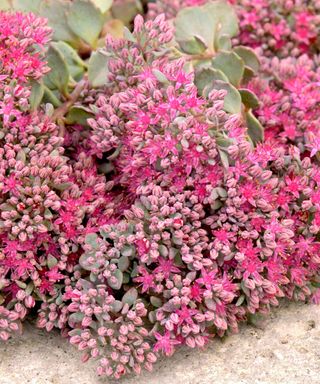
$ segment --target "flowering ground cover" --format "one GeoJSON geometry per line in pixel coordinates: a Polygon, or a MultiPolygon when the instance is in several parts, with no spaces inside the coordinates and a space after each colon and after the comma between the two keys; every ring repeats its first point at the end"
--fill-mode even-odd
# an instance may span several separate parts
{"type": "Polygon", "coordinates": [[[151,369],[161,354],[169,356],[181,345],[203,348],[213,337],[237,331],[239,322],[251,321],[268,312],[283,296],[293,300],[320,302],[320,141],[318,132],[320,120],[319,15],[320,3],[316,1],[256,1],[254,8],[251,1],[171,1],[139,2],[128,0],[12,0],[0,3],[0,163],[0,340],[7,341],[14,332],[21,332],[24,318],[37,315],[37,326],[50,331],[56,327],[82,354],[82,360],[97,359],[97,374],[119,378],[127,373],[151,369]]]}

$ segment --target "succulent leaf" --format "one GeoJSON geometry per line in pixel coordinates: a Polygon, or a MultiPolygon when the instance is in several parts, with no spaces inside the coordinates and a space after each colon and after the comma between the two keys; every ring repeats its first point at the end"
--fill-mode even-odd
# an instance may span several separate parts
{"type": "Polygon", "coordinates": [[[66,61],[65,61],[63,56],[59,50],[51,43],[48,50],[47,57],[48,65],[51,69],[49,73],[45,76],[44,81],[46,86],[50,89],[57,89],[63,94],[67,93],[67,90],[69,81],[69,77],[70,77],[66,61]]]}
{"type": "Polygon", "coordinates": [[[122,298],[122,303],[127,304],[130,306],[132,306],[136,301],[138,297],[138,292],[135,288],[131,288],[126,292],[122,298]]]}
{"type": "Polygon", "coordinates": [[[233,52],[221,51],[213,58],[212,63],[213,67],[222,71],[227,76],[229,80],[235,87],[239,87],[243,76],[244,70],[244,62],[237,54],[233,52]]]}
{"type": "Polygon", "coordinates": [[[63,57],[68,67],[69,72],[72,78],[75,80],[79,81],[83,75],[85,70],[85,64],[76,51],[68,44],[62,41],[57,41],[59,42],[53,42],[52,45],[53,46],[58,50],[59,50],[63,57]]]}
{"type": "Polygon", "coordinates": [[[227,91],[227,95],[225,96],[224,103],[224,107],[225,111],[226,111],[233,114],[238,114],[241,112],[242,106],[241,97],[239,91],[231,84],[230,83],[219,80],[214,80],[212,86],[208,86],[203,92],[207,95],[213,89],[221,90],[222,89],[227,91]]]}
{"type": "Polygon", "coordinates": [[[123,275],[122,271],[119,270],[121,269],[117,269],[112,275],[109,279],[108,277],[108,283],[110,287],[116,290],[118,290],[121,288],[123,281],[123,275]]]}
{"type": "Polygon", "coordinates": [[[175,20],[176,32],[176,39],[178,42],[183,41],[192,41],[196,35],[202,40],[211,52],[215,52],[215,44],[218,40],[220,36],[225,34],[234,37],[238,32],[238,22],[236,14],[232,6],[223,0],[211,2],[201,7],[191,7],[183,9],[179,12],[175,20]]]}
{"type": "Polygon", "coordinates": [[[196,71],[195,76],[195,83],[198,89],[199,93],[199,94],[203,94],[204,88],[213,83],[213,81],[218,80],[225,81],[223,82],[228,82],[228,78],[227,77],[221,70],[212,68],[213,67],[210,67],[206,68],[202,68],[196,71]]]}
{"type": "Polygon", "coordinates": [[[67,21],[68,25],[74,34],[90,45],[90,46],[95,47],[97,43],[98,38],[102,30],[104,22],[104,17],[102,13],[98,7],[94,5],[91,1],[87,0],[74,0],[71,4],[68,11],[67,16],[67,21]]]}
{"type": "Polygon", "coordinates": [[[200,37],[194,36],[193,35],[193,39],[187,40],[181,40],[179,43],[180,49],[187,54],[196,55],[204,53],[206,51],[207,47],[205,43],[200,37]]]}
{"type": "Polygon", "coordinates": [[[88,63],[88,77],[90,85],[94,88],[97,88],[107,84],[109,71],[108,70],[108,58],[105,54],[100,51],[97,51],[92,54],[88,63]]]}
{"type": "Polygon", "coordinates": [[[260,62],[259,59],[253,50],[253,49],[243,46],[238,46],[233,49],[233,50],[237,55],[241,57],[245,64],[245,66],[250,68],[253,72],[258,72],[260,66],[260,62]]]}
{"type": "Polygon", "coordinates": [[[259,101],[257,97],[253,92],[248,89],[239,89],[240,95],[241,95],[242,103],[249,109],[255,109],[259,107],[259,101]]]}
{"type": "Polygon", "coordinates": [[[264,130],[261,124],[257,118],[255,117],[251,111],[247,111],[249,112],[246,112],[246,121],[248,129],[248,134],[253,143],[256,144],[263,141],[264,137],[264,130]]]}
{"type": "Polygon", "coordinates": [[[35,111],[39,106],[43,98],[44,94],[44,86],[42,81],[34,81],[34,79],[31,83],[31,84],[30,105],[32,110],[35,111]]]}
{"type": "Polygon", "coordinates": [[[85,107],[79,106],[75,106],[71,107],[65,118],[67,124],[71,125],[74,124],[79,124],[83,126],[87,126],[87,119],[92,117],[92,115],[85,107]]]}
{"type": "Polygon", "coordinates": [[[77,37],[72,31],[68,25],[67,20],[67,13],[69,9],[69,3],[63,0],[47,0],[45,1],[41,1],[39,14],[43,17],[47,18],[49,26],[53,29],[54,35],[54,40],[60,40],[71,43],[72,45],[76,45],[79,43],[79,39],[77,37]]]}
{"type": "Polygon", "coordinates": [[[40,5],[42,0],[14,0],[10,3],[12,3],[12,8],[15,10],[17,10],[25,12],[29,12],[38,13],[39,11],[40,5]]]}

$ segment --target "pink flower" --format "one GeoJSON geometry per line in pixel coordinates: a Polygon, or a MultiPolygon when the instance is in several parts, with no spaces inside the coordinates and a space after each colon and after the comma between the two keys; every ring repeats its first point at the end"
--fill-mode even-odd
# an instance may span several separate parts
{"type": "Polygon", "coordinates": [[[134,281],[142,284],[142,292],[143,293],[155,288],[155,278],[153,274],[149,274],[145,268],[141,267],[139,269],[139,273],[143,276],[137,277],[134,280],[134,281]]]}
{"type": "Polygon", "coordinates": [[[180,344],[181,342],[175,339],[172,339],[169,331],[166,331],[164,335],[159,334],[161,333],[155,332],[154,335],[157,341],[152,349],[156,352],[161,351],[167,356],[171,356],[174,352],[174,346],[180,344]]]}

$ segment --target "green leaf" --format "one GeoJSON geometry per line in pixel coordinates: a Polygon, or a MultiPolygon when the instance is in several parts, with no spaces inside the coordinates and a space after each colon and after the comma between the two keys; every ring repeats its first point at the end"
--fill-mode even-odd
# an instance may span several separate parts
{"type": "Polygon", "coordinates": [[[254,51],[250,48],[242,46],[237,46],[239,47],[234,48],[234,52],[239,56],[241,57],[247,67],[249,67],[253,72],[257,72],[258,71],[260,66],[260,62],[257,56],[254,51]]]}
{"type": "Polygon", "coordinates": [[[36,110],[39,106],[43,98],[44,94],[44,86],[42,81],[38,82],[33,80],[31,83],[30,105],[32,111],[36,110]]]}
{"type": "Polygon", "coordinates": [[[42,0],[13,0],[12,2],[12,6],[14,10],[17,10],[25,12],[32,12],[38,14],[39,12],[41,1],[42,0]]]}
{"type": "Polygon", "coordinates": [[[113,1],[114,0],[91,0],[99,10],[103,13],[104,13],[110,9],[112,5],[113,1]]]}
{"type": "Polygon", "coordinates": [[[193,39],[179,42],[179,45],[182,51],[188,54],[190,54],[195,55],[204,53],[207,48],[206,44],[204,43],[200,37],[194,36],[193,39]]]}
{"type": "Polygon", "coordinates": [[[116,300],[110,305],[112,312],[116,313],[120,312],[123,306],[123,303],[121,301],[117,300],[116,300]]]}
{"type": "Polygon", "coordinates": [[[77,313],[72,313],[69,317],[69,323],[80,323],[83,319],[85,316],[85,314],[81,312],[75,312],[77,313]]]}
{"type": "Polygon", "coordinates": [[[232,42],[230,36],[225,34],[219,37],[217,43],[217,48],[216,46],[217,51],[223,50],[227,51],[231,50],[232,46],[232,42]]]}
{"type": "Polygon", "coordinates": [[[118,259],[118,268],[123,272],[124,272],[129,268],[130,264],[130,259],[128,257],[124,256],[123,256],[118,259]]]}
{"type": "Polygon", "coordinates": [[[49,255],[47,261],[47,265],[49,269],[51,269],[57,265],[58,261],[56,258],[51,255],[49,255]]]}
{"type": "Polygon", "coordinates": [[[236,303],[236,306],[241,306],[245,300],[246,298],[246,296],[245,295],[241,295],[238,299],[236,303]]]}
{"type": "Polygon", "coordinates": [[[109,74],[108,65],[108,56],[104,54],[104,53],[100,51],[95,51],[91,56],[89,60],[88,67],[88,76],[89,82],[92,87],[97,88],[107,84],[108,80],[108,72],[109,74]]]}
{"type": "Polygon", "coordinates": [[[218,80],[216,80],[215,82],[214,80],[213,88],[219,90],[223,89],[227,91],[227,95],[225,96],[224,103],[224,109],[228,112],[233,114],[237,114],[241,112],[242,105],[240,93],[238,91],[234,86],[229,83],[218,80]]]}
{"type": "Polygon", "coordinates": [[[98,235],[95,233],[90,233],[86,235],[85,239],[85,243],[90,245],[93,249],[96,249],[97,247],[98,242],[97,244],[98,235]]]}
{"type": "Polygon", "coordinates": [[[233,52],[220,51],[212,61],[213,67],[220,70],[225,73],[229,80],[235,87],[239,87],[244,73],[244,63],[242,59],[236,54],[233,52]]]}
{"type": "Polygon", "coordinates": [[[130,245],[128,245],[124,246],[121,250],[121,254],[126,257],[133,256],[134,254],[134,250],[135,250],[134,246],[130,245]]]}
{"type": "Polygon", "coordinates": [[[116,19],[120,19],[124,24],[129,25],[130,23],[138,13],[143,13],[143,7],[140,0],[121,0],[123,1],[118,1],[113,3],[112,8],[112,16],[116,19]]]}
{"type": "Polygon", "coordinates": [[[259,101],[257,97],[253,92],[248,89],[239,89],[239,90],[243,104],[248,108],[250,109],[254,109],[259,107],[259,101]]]}
{"type": "Polygon", "coordinates": [[[87,119],[93,117],[93,115],[87,111],[84,107],[78,106],[75,106],[71,107],[67,115],[66,116],[66,123],[70,125],[75,124],[79,124],[83,126],[87,126],[87,119]]]}
{"type": "Polygon", "coordinates": [[[253,112],[249,111],[246,114],[247,131],[249,136],[254,144],[256,144],[263,141],[264,139],[264,130],[261,124],[258,120],[252,113],[253,112]]]}
{"type": "Polygon", "coordinates": [[[53,89],[57,89],[64,94],[67,93],[68,84],[69,80],[69,73],[67,65],[60,51],[55,47],[51,43],[48,50],[47,57],[48,66],[49,66],[51,70],[44,78],[45,84],[48,88],[53,89]]]}
{"type": "Polygon", "coordinates": [[[199,7],[189,7],[181,10],[178,14],[175,21],[176,33],[176,39],[178,42],[192,40],[195,35],[202,39],[210,51],[214,52],[215,44],[219,37],[220,36],[225,34],[231,37],[235,36],[238,32],[238,21],[234,8],[225,1],[219,0],[221,1],[210,2],[203,6],[199,7]]]}
{"type": "Polygon", "coordinates": [[[136,39],[130,30],[126,27],[124,27],[124,39],[126,39],[128,41],[135,43],[138,41],[136,39]]]}
{"type": "Polygon", "coordinates": [[[243,84],[247,84],[255,75],[255,72],[250,68],[246,66],[245,67],[244,73],[242,81],[243,84]]]}
{"type": "Polygon", "coordinates": [[[85,64],[76,51],[68,44],[62,41],[58,41],[60,42],[53,42],[52,45],[53,46],[62,54],[64,59],[67,64],[69,72],[72,78],[76,80],[80,80],[84,73],[85,69],[85,64]]]}
{"type": "Polygon", "coordinates": [[[25,289],[27,288],[27,284],[21,281],[17,280],[15,280],[15,284],[19,286],[20,288],[25,289]]]}
{"type": "Polygon", "coordinates": [[[153,296],[151,296],[150,299],[151,304],[155,307],[158,308],[160,308],[163,304],[161,299],[157,297],[153,296]]]}
{"type": "Polygon", "coordinates": [[[69,9],[70,3],[63,0],[42,0],[40,7],[40,15],[48,19],[48,24],[53,30],[54,34],[53,36],[54,40],[62,40],[71,43],[75,44],[80,41],[75,34],[71,30],[67,23],[67,18],[66,14],[69,9]]]}
{"type": "Polygon", "coordinates": [[[134,304],[136,301],[138,297],[138,292],[135,288],[131,288],[126,292],[122,298],[122,303],[127,304],[130,306],[134,304]]]}
{"type": "Polygon", "coordinates": [[[229,168],[229,159],[228,154],[224,151],[220,149],[218,149],[218,150],[220,157],[221,162],[224,168],[227,169],[229,168]]]}
{"type": "Polygon", "coordinates": [[[210,67],[208,68],[202,68],[196,71],[195,76],[195,84],[198,88],[199,94],[202,94],[206,86],[207,86],[213,83],[213,81],[217,80],[221,80],[227,82],[228,82],[228,78],[227,77],[222,71],[210,67]]]}
{"type": "Polygon", "coordinates": [[[151,323],[154,324],[157,320],[156,316],[156,312],[154,311],[150,311],[148,314],[148,318],[151,323]]]}
{"type": "Polygon", "coordinates": [[[121,288],[123,281],[123,272],[118,269],[111,275],[116,278],[116,282],[111,281],[114,280],[110,278],[107,280],[110,287],[116,290],[119,290],[121,288]]]}
{"type": "Polygon", "coordinates": [[[100,10],[93,3],[88,0],[74,0],[70,5],[70,9],[67,16],[67,22],[69,26],[76,36],[80,37],[80,38],[93,47],[95,47],[99,36],[102,30],[104,22],[104,17],[100,10]]]}
{"type": "Polygon", "coordinates": [[[31,281],[27,286],[26,290],[25,291],[26,295],[31,295],[34,289],[34,283],[31,281]]]}
{"type": "Polygon", "coordinates": [[[169,84],[169,82],[166,76],[160,71],[156,69],[153,69],[152,72],[153,74],[159,82],[165,84],[169,84]]]}
{"type": "Polygon", "coordinates": [[[48,103],[46,106],[46,113],[48,116],[52,116],[54,109],[53,107],[59,107],[61,104],[61,102],[56,96],[48,87],[44,86],[44,91],[43,102],[48,103]],[[50,111],[50,115],[49,113],[50,111]]]}

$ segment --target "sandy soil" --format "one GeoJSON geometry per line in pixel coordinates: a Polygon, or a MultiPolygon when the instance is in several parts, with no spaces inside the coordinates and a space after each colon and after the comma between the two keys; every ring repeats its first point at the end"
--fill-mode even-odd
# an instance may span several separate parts
{"type": "MultiPolygon", "coordinates": [[[[182,349],[170,359],[163,359],[157,364],[153,373],[144,372],[139,379],[132,377],[121,380],[120,384],[282,384],[320,384],[320,306],[290,304],[283,304],[281,308],[274,311],[268,319],[262,329],[244,325],[239,334],[230,336],[223,340],[214,340],[203,351],[182,349]]],[[[78,352],[57,334],[48,334],[27,324],[24,335],[0,346],[0,384],[95,384],[108,383],[107,379],[96,379],[94,372],[94,363],[80,364],[78,352]]]]}

